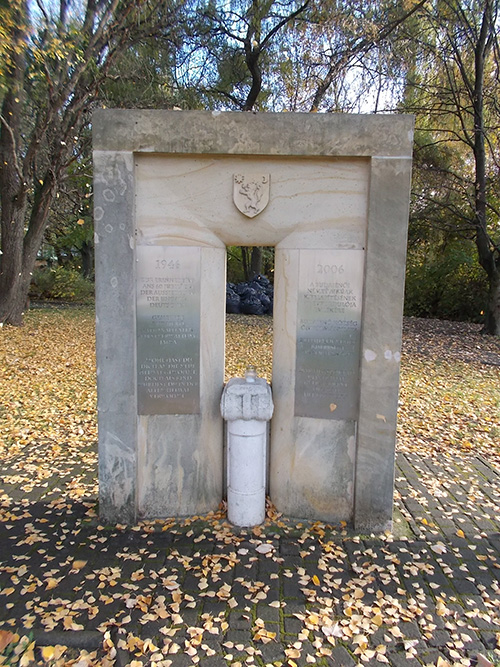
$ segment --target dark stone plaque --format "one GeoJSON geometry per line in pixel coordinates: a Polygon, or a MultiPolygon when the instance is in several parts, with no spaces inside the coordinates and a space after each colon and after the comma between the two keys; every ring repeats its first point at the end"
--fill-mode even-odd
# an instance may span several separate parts
{"type": "Polygon", "coordinates": [[[195,414],[200,412],[200,269],[201,252],[199,247],[161,246],[140,246],[136,248],[137,270],[137,369],[138,415],[167,414],[195,414]]]}
{"type": "Polygon", "coordinates": [[[358,415],[360,348],[364,258],[364,250],[324,250],[300,249],[296,355],[295,396],[295,416],[343,420],[356,420],[358,415]]]}

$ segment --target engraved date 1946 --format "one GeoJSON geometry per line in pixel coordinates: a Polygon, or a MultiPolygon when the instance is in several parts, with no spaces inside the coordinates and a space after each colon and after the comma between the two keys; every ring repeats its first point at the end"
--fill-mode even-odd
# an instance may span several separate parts
{"type": "Polygon", "coordinates": [[[180,260],[156,259],[155,266],[156,269],[180,269],[181,267],[180,260]]]}

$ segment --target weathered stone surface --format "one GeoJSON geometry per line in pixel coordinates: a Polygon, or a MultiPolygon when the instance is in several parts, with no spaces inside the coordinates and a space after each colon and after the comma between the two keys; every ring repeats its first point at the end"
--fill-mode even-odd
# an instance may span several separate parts
{"type": "MultiPolygon", "coordinates": [[[[379,530],[391,526],[395,437],[405,254],[413,120],[404,116],[364,116],[325,114],[257,114],[104,110],[94,115],[94,142],[96,165],[97,293],[101,479],[101,513],[108,519],[130,520],[134,517],[196,514],[216,507],[222,495],[222,421],[218,407],[223,384],[225,245],[276,245],[273,377],[274,416],[272,420],[270,482],[272,499],[283,513],[312,519],[353,521],[359,529],[379,530]],[[194,414],[139,414],[137,409],[135,260],[137,246],[195,247],[200,253],[199,410],[194,414]],[[352,256],[362,269],[357,295],[362,299],[361,338],[351,350],[354,377],[360,375],[359,403],[355,396],[339,419],[324,419],[303,403],[297,412],[296,390],[305,391],[297,381],[297,339],[301,256],[318,249],[333,267],[340,252],[344,263],[352,256]]],[[[333,340],[329,328],[335,318],[325,317],[328,340],[333,340]]],[[[340,354],[341,344],[330,345],[331,355],[340,354]]]]}
{"type": "Polygon", "coordinates": [[[193,154],[276,156],[343,156],[370,157],[378,155],[390,157],[410,157],[413,134],[412,117],[402,115],[367,115],[288,113],[284,114],[192,111],[188,112],[167,112],[160,110],[106,110],[96,110],[93,117],[93,132],[94,148],[98,150],[116,151],[127,150],[138,153],[193,154]]]}
{"type": "Polygon", "coordinates": [[[408,160],[373,158],[371,164],[370,194],[368,206],[367,239],[361,353],[360,398],[356,468],[355,525],[362,531],[377,531],[391,528],[395,446],[404,291],[404,283],[410,179],[410,164],[408,160]]]}
{"type": "Polygon", "coordinates": [[[135,277],[134,273],[133,164],[132,155],[127,152],[98,152],[94,152],[94,167],[96,274],[96,304],[97,310],[96,327],[99,439],[100,512],[110,521],[134,521],[136,512],[135,501],[137,465],[137,445],[135,436],[137,429],[135,365],[135,277]]]}

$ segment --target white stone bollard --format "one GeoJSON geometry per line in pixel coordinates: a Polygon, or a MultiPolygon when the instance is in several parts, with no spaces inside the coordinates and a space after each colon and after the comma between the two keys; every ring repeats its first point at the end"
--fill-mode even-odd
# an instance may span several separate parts
{"type": "Polygon", "coordinates": [[[244,378],[232,378],[225,387],[221,399],[221,415],[227,422],[227,488],[228,518],[231,523],[244,527],[258,525],[265,520],[266,458],[267,424],[273,413],[273,404],[270,386],[264,378],[258,378],[253,369],[248,369],[244,378]]]}

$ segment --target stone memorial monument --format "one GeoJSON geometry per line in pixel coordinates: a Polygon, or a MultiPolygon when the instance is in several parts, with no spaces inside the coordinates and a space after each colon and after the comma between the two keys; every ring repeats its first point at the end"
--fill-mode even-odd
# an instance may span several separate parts
{"type": "Polygon", "coordinates": [[[94,115],[95,225],[100,511],[104,520],[126,522],[147,518],[194,515],[215,509],[223,496],[223,422],[219,409],[224,376],[226,245],[275,246],[274,347],[272,381],[274,412],[271,422],[269,487],[272,501],[287,516],[334,522],[345,521],[361,531],[390,530],[392,519],[394,463],[406,243],[411,167],[413,118],[401,115],[273,114],[123,110],[99,110],[94,115]]]}

